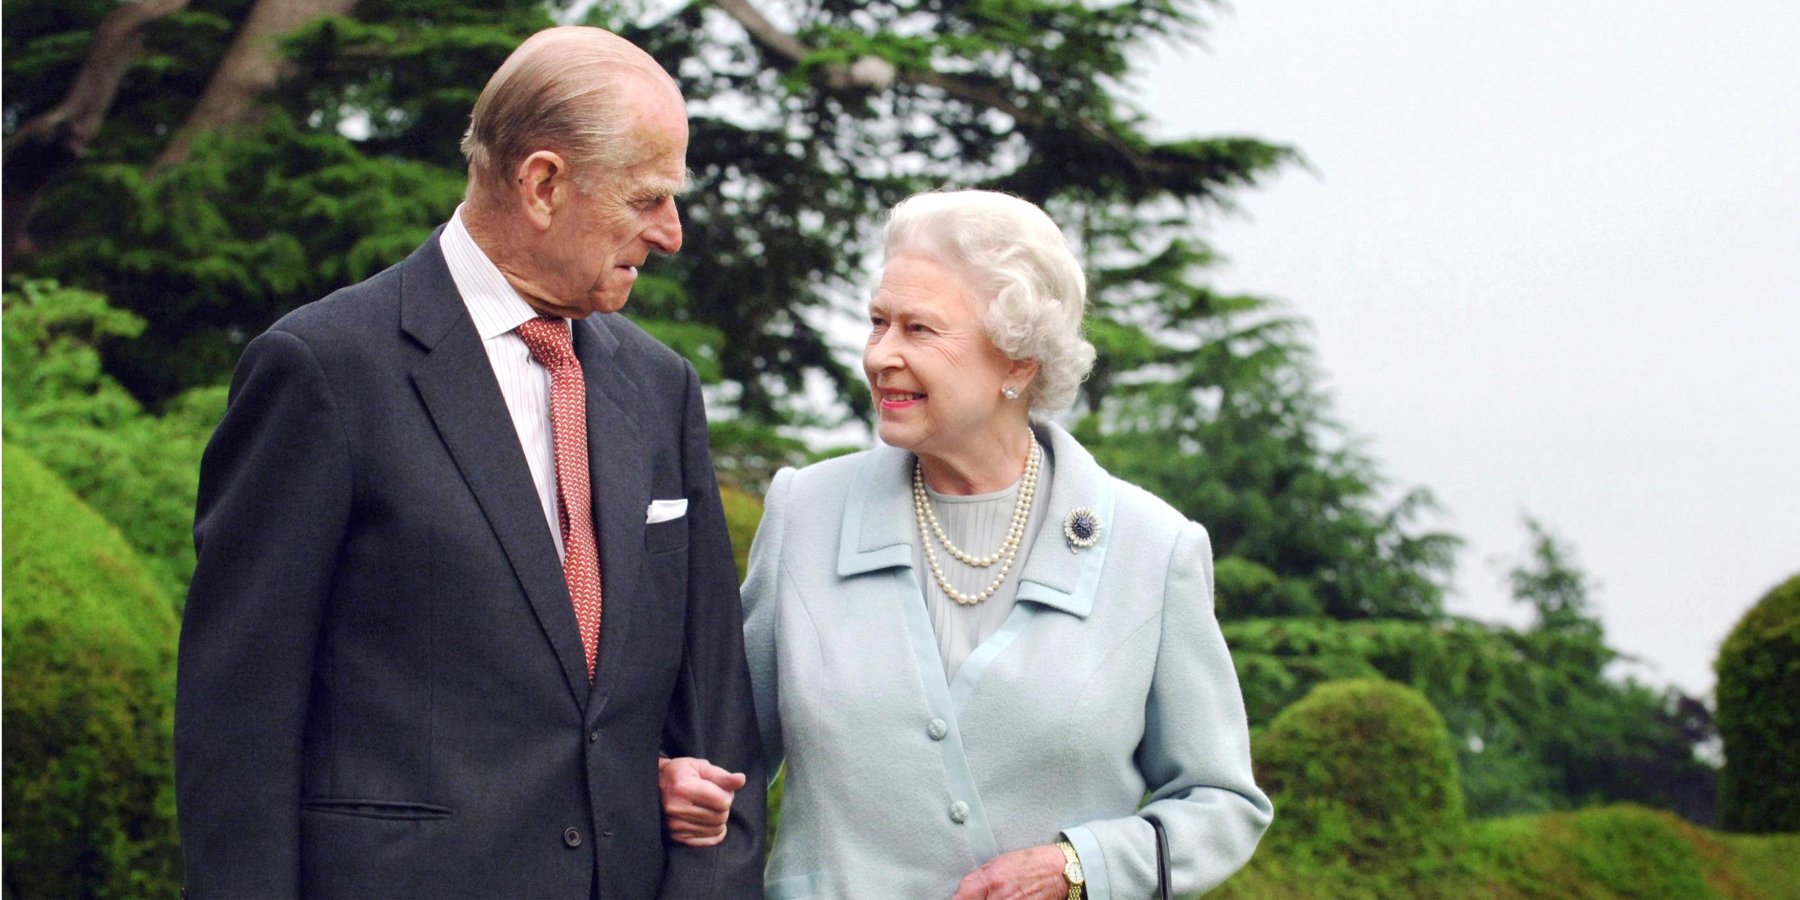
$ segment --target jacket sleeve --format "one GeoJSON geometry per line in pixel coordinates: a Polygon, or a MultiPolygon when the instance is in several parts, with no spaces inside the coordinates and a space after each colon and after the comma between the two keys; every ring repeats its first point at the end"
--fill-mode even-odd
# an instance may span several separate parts
{"type": "Polygon", "coordinates": [[[747,575],[742,591],[744,604],[744,635],[754,693],[756,713],[764,752],[767,778],[772,784],[784,760],[785,752],[780,721],[776,643],[779,621],[777,591],[779,581],[786,498],[795,471],[786,467],[777,473],[764,500],[764,511],[749,556],[747,575]]]}
{"type": "Polygon", "coordinates": [[[697,374],[684,362],[687,382],[682,447],[690,533],[687,610],[684,657],[665,727],[662,746],[670,755],[700,757],[747,777],[747,786],[734,797],[726,839],[715,847],[699,848],[669,843],[660,893],[661,897],[761,897],[765,814],[762,760],[743,641],[742,616],[733,553],[710,454],[704,406],[697,374]]]}
{"type": "Polygon", "coordinates": [[[1162,632],[1147,702],[1144,735],[1135,759],[1151,795],[1137,815],[1088,823],[1064,832],[1080,858],[1092,900],[1156,896],[1157,876],[1154,833],[1144,814],[1154,814],[1165,825],[1170,849],[1172,893],[1185,895],[1215,888],[1249,860],[1274,814],[1269,800],[1254,782],[1245,710],[1235,672],[1214,614],[1211,550],[1204,528],[1190,521],[1178,536],[1165,578],[1162,632]]]}
{"type": "Polygon", "coordinates": [[[238,366],[226,412],[202,459],[195,528],[197,563],[184,612],[179,651],[175,730],[177,806],[189,897],[292,897],[299,892],[299,818],[302,741],[320,626],[351,505],[353,479],[349,444],[327,379],[308,345],[290,333],[271,331],[250,342],[238,366]]]}

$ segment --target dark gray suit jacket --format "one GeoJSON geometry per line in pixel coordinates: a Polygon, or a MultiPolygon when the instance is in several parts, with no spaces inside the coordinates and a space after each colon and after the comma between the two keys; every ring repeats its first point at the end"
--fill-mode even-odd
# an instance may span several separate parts
{"type": "Polygon", "coordinates": [[[195,532],[198,558],[181,634],[175,737],[178,803],[189,896],[681,898],[761,896],[763,773],[744,658],[735,572],[710,458],[701,392],[692,366],[617,314],[575,322],[575,347],[585,370],[592,483],[603,571],[603,630],[592,688],[556,550],[493,371],[434,237],[401,264],[288,315],[248,345],[234,377],[229,408],[203,458],[195,532]],[[748,775],[723,845],[701,850],[665,844],[657,782],[657,754],[702,756],[748,775]],[[687,499],[686,516],[646,526],[651,499],[687,499]]]}

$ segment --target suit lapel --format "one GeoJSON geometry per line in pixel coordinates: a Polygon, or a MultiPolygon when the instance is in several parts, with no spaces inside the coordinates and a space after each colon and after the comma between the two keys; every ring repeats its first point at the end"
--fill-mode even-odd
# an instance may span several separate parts
{"type": "Polygon", "coordinates": [[[618,339],[609,329],[610,316],[596,316],[574,323],[575,349],[585,375],[590,474],[602,572],[602,628],[591,701],[604,705],[618,679],[618,668],[624,659],[635,614],[644,602],[645,516],[651,497],[651,452],[638,422],[622,400],[640,395],[642,390],[617,360],[618,339]]]}
{"type": "Polygon", "coordinates": [[[575,702],[584,705],[588,690],[584,653],[578,636],[566,583],[519,441],[511,437],[511,419],[488,358],[445,265],[435,236],[403,265],[401,292],[402,328],[428,352],[413,371],[413,383],[452,458],[483,511],[563,669],[575,702]]]}

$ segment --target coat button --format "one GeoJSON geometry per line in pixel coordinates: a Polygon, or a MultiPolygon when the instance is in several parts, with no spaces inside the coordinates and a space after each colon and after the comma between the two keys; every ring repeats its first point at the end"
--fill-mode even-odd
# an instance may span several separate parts
{"type": "Polygon", "coordinates": [[[948,727],[946,721],[940,718],[934,718],[928,723],[927,732],[931,739],[936,740],[943,740],[946,736],[948,732],[948,727]]]}
{"type": "Polygon", "coordinates": [[[589,743],[596,743],[600,737],[600,732],[596,730],[589,733],[588,737],[589,743]]]}
{"type": "Polygon", "coordinates": [[[959,800],[952,803],[949,808],[949,816],[952,822],[958,824],[963,824],[969,817],[970,809],[967,803],[959,800]]]}
{"type": "Polygon", "coordinates": [[[570,827],[565,829],[562,835],[563,840],[566,845],[571,848],[579,847],[582,842],[582,836],[580,831],[574,827],[570,827]]]}

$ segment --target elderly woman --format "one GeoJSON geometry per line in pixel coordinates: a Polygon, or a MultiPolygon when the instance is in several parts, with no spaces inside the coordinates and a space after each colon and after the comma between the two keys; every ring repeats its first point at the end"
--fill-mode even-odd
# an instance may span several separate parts
{"type": "MultiPolygon", "coordinates": [[[[1166,828],[1170,889],[1183,894],[1215,887],[1249,858],[1273,811],[1253,780],[1243,700],[1213,612],[1211,550],[1205,530],[1147,492],[1110,476],[1065,430],[1038,417],[1068,408],[1095,355],[1082,336],[1085,277],[1061,232],[1037,206],[1005,194],[965,191],[916,195],[894,208],[886,230],[886,266],[869,308],[870,332],[863,359],[885,446],[775,476],[743,586],[746,638],[769,772],[787,762],[781,822],[765,875],[768,898],[1152,897],[1159,888],[1159,853],[1151,818],[1166,828]]],[[[697,843],[716,835],[718,798],[674,793],[666,799],[672,832],[697,843]]]]}

